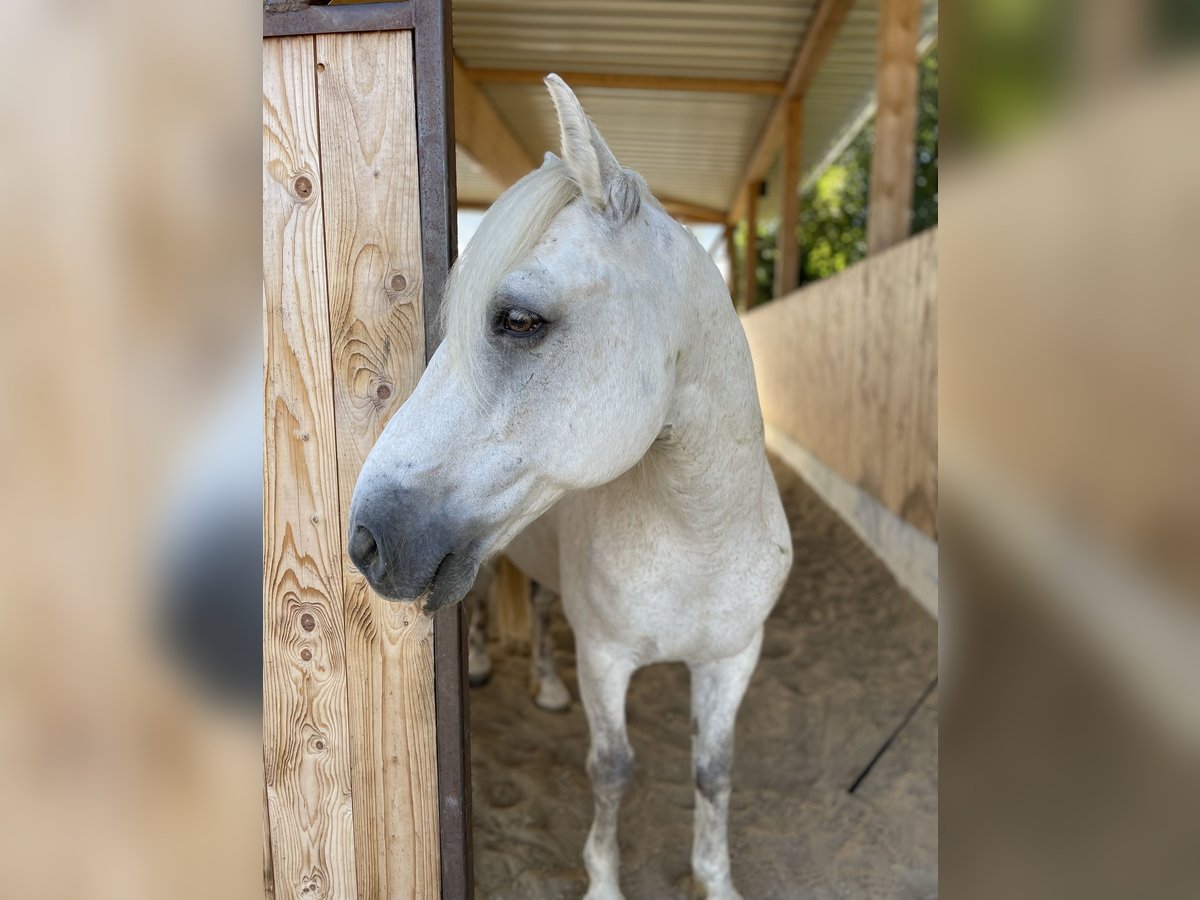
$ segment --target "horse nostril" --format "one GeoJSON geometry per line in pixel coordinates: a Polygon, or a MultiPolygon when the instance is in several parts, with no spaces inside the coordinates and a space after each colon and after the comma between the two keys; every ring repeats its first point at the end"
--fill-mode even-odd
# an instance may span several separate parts
{"type": "Polygon", "coordinates": [[[365,571],[377,559],[379,554],[377,542],[369,529],[362,525],[357,525],[348,545],[349,555],[356,566],[365,571]]]}

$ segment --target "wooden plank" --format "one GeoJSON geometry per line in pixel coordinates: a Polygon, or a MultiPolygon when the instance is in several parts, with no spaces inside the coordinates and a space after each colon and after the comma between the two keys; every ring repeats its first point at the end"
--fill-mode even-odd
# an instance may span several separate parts
{"type": "Polygon", "coordinates": [[[930,230],[863,262],[745,315],[743,322],[751,349],[765,422],[850,483],[861,488],[902,519],[933,538],[937,538],[937,325],[938,259],[936,230],[930,230]]]}
{"type": "MultiPolygon", "coordinates": [[[[593,87],[641,90],[660,90],[690,92],[725,93],[777,96],[783,91],[784,83],[779,81],[748,79],[712,78],[570,71],[557,73],[573,88],[593,87]]],[[[475,83],[488,83],[541,85],[547,73],[542,70],[491,68],[469,68],[465,71],[475,83]]]]}
{"type": "Polygon", "coordinates": [[[742,310],[749,310],[755,305],[757,294],[757,225],[757,203],[763,183],[758,182],[750,193],[746,213],[746,229],[745,254],[743,270],[743,289],[741,306],[742,310]]]}
{"type": "Polygon", "coordinates": [[[906,239],[910,231],[914,173],[915,135],[918,100],[918,46],[920,17],[920,0],[882,0],[876,85],[877,107],[875,119],[875,139],[871,165],[867,236],[868,253],[876,253],[906,239]]]}
{"type": "Polygon", "coordinates": [[[749,199],[749,192],[753,184],[764,179],[777,152],[784,139],[787,120],[787,103],[794,98],[802,99],[839,32],[853,4],[853,0],[820,0],[790,66],[783,93],[765,122],[730,204],[730,222],[737,222],[745,212],[749,199]]]}
{"type": "MultiPolygon", "coordinates": [[[[329,301],[342,533],[347,532],[349,501],[361,467],[386,423],[415,387],[425,363],[420,217],[412,35],[406,31],[317,36],[316,45],[329,269],[329,301]]],[[[360,898],[436,897],[440,891],[432,623],[411,604],[389,603],[375,595],[346,557],[340,569],[344,585],[358,883],[360,898]]]]}
{"type": "Polygon", "coordinates": [[[304,900],[316,896],[349,900],[357,896],[355,869],[341,572],[342,545],[335,443],[313,37],[290,37],[263,41],[263,277],[265,340],[264,571],[264,758],[276,895],[283,900],[304,900]]]}
{"type": "Polygon", "coordinates": [[[455,58],[454,63],[455,116],[455,138],[459,146],[466,152],[505,189],[538,165],[498,113],[490,101],[476,85],[467,69],[455,58]]]}
{"type": "Polygon", "coordinates": [[[781,188],[780,220],[777,233],[777,250],[774,287],[774,296],[779,297],[791,292],[798,284],[799,247],[797,233],[799,199],[798,195],[802,150],[802,133],[803,117],[801,100],[795,99],[788,102],[781,188]]]}

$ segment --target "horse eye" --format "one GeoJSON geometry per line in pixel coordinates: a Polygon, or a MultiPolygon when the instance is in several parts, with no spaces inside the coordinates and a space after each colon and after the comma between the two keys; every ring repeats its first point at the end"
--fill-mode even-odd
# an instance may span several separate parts
{"type": "Polygon", "coordinates": [[[521,335],[530,334],[538,330],[543,323],[542,319],[535,314],[520,308],[511,308],[504,311],[501,318],[501,323],[504,330],[509,333],[521,335]]]}

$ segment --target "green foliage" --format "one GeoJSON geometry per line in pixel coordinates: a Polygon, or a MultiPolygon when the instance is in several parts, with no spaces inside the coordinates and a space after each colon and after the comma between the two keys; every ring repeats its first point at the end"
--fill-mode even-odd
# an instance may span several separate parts
{"type": "Polygon", "coordinates": [[[916,143],[915,175],[912,224],[910,234],[915,234],[937,225],[938,213],[939,81],[938,51],[936,43],[922,60],[920,73],[916,143]]]}
{"type": "MultiPolygon", "coordinates": [[[[843,152],[801,195],[798,229],[800,244],[800,283],[806,283],[836,274],[865,257],[871,157],[874,139],[874,120],[865,125],[843,152]]],[[[936,43],[922,60],[919,76],[919,102],[914,169],[914,189],[911,234],[937,225],[938,189],[938,54],[936,43]]],[[[758,303],[772,298],[776,252],[776,222],[759,224],[757,264],[758,303]]],[[[739,261],[745,258],[745,223],[741,224],[734,237],[739,261]]]]}

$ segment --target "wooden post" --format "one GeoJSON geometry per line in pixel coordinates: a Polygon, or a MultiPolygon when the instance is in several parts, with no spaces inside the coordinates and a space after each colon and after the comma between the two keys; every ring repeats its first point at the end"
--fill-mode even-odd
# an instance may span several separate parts
{"type": "Polygon", "coordinates": [[[798,194],[801,163],[802,139],[802,105],[800,99],[792,99],[787,103],[786,118],[786,130],[782,161],[782,193],[780,205],[781,216],[777,234],[777,249],[774,286],[774,296],[780,297],[794,290],[798,282],[798,241],[796,235],[798,220],[798,194]]]}
{"type": "MultiPolygon", "coordinates": [[[[348,532],[350,500],[362,465],[388,420],[414,389],[425,366],[424,302],[412,32],[404,31],[316,35],[317,82],[323,167],[329,307],[333,356],[333,390],[340,503],[339,532],[348,532]]],[[[360,897],[436,896],[440,889],[438,843],[422,836],[438,834],[438,803],[434,698],[433,621],[411,604],[388,602],[375,595],[343,551],[340,567],[344,590],[355,840],[360,897]]]]}
{"type": "Polygon", "coordinates": [[[743,289],[742,306],[743,310],[749,310],[755,305],[757,294],[757,207],[762,181],[750,184],[746,205],[746,224],[745,259],[743,269],[743,289]]]}
{"type": "Polygon", "coordinates": [[[497,562],[496,574],[489,588],[489,621],[494,624],[494,632],[507,651],[529,652],[532,622],[531,617],[531,597],[532,585],[530,579],[503,555],[497,562]]]}
{"type": "Polygon", "coordinates": [[[282,900],[422,897],[467,900],[472,896],[465,648],[461,605],[427,617],[411,604],[388,603],[373,593],[348,560],[344,544],[350,500],[360,468],[382,428],[418,382],[438,335],[437,308],[454,250],[454,194],[447,1],[412,0],[351,6],[270,5],[263,11],[263,282],[265,341],[263,740],[265,777],[264,892],[282,900]]]}
{"type": "Polygon", "coordinates": [[[728,265],[727,276],[727,285],[730,293],[731,299],[736,305],[738,292],[738,285],[735,250],[734,233],[733,226],[727,224],[723,232],[728,265]]]}
{"type": "Polygon", "coordinates": [[[877,77],[877,109],[875,125],[875,142],[871,165],[867,236],[869,253],[877,253],[907,238],[910,230],[914,171],[915,137],[917,110],[918,59],[917,54],[920,0],[883,0],[879,27],[877,77]]]}

